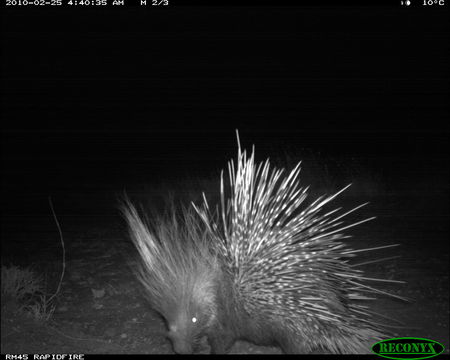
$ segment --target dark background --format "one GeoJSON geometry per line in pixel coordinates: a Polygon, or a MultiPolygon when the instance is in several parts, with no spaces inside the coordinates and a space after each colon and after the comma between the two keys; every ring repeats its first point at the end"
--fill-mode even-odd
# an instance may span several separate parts
{"type": "Polygon", "coordinates": [[[319,154],[322,159],[338,158],[344,163],[349,159],[363,161],[369,173],[382,174],[392,192],[408,190],[426,197],[428,192],[437,192],[448,198],[448,35],[447,6],[401,6],[399,2],[387,2],[377,6],[357,7],[353,4],[274,7],[241,3],[248,6],[183,6],[173,2],[167,7],[26,7],[4,7],[2,13],[2,189],[6,215],[37,212],[45,206],[47,196],[81,194],[87,208],[99,205],[88,197],[98,192],[122,190],[137,184],[151,184],[191,177],[217,176],[237,151],[235,129],[239,129],[243,147],[256,146],[258,160],[288,156],[296,161],[302,159],[305,153],[319,154]]]}

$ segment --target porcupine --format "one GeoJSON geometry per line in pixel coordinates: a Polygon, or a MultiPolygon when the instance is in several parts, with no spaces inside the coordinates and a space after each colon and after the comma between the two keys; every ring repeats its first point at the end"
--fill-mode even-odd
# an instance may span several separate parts
{"type": "Polygon", "coordinates": [[[169,329],[168,336],[176,353],[197,353],[202,338],[206,336],[212,353],[226,353],[237,339],[245,340],[261,345],[278,345],[284,353],[328,352],[333,353],[367,353],[373,343],[387,336],[386,327],[373,321],[373,313],[359,302],[373,299],[366,294],[385,292],[367,285],[368,277],[347,262],[356,252],[373,249],[353,250],[343,240],[348,237],[341,231],[373,219],[367,219],[347,225],[341,220],[366,203],[342,214],[336,209],[323,214],[323,207],[351,185],[330,196],[323,196],[307,205],[303,205],[309,189],[300,187],[299,181],[300,163],[287,175],[283,176],[283,170],[271,167],[269,160],[255,165],[254,149],[249,157],[241,148],[238,136],[238,155],[236,168],[232,159],[229,164],[229,195],[226,199],[223,172],[221,178],[221,198],[219,215],[211,213],[206,196],[201,207],[193,206],[197,213],[185,209],[181,220],[175,215],[154,225],[143,219],[127,198],[120,207],[128,224],[130,235],[140,254],[140,268],[138,275],[154,308],[165,318],[169,329]]]}

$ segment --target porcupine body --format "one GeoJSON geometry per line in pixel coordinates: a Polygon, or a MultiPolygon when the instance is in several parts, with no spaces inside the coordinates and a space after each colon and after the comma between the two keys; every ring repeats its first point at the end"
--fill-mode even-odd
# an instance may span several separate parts
{"type": "Polygon", "coordinates": [[[239,147],[237,163],[229,162],[230,189],[227,197],[223,177],[221,183],[221,210],[219,215],[211,213],[206,198],[201,208],[194,206],[198,214],[186,209],[180,222],[175,216],[153,225],[143,219],[129,201],[125,201],[122,210],[127,221],[130,234],[141,256],[139,275],[153,306],[166,320],[169,330],[168,335],[176,353],[191,353],[199,350],[200,340],[206,336],[213,353],[226,353],[238,338],[262,345],[277,345],[286,353],[328,352],[333,353],[368,353],[371,344],[385,337],[385,328],[374,323],[370,311],[359,303],[371,299],[368,294],[382,292],[367,285],[362,272],[349,265],[348,260],[357,253],[345,244],[343,230],[371,219],[345,225],[341,219],[363,205],[343,213],[337,209],[324,214],[322,208],[348,187],[331,196],[319,198],[305,207],[307,188],[301,188],[298,179],[301,164],[284,177],[282,170],[272,169],[269,162],[255,164],[253,151],[249,157],[239,147]]]}

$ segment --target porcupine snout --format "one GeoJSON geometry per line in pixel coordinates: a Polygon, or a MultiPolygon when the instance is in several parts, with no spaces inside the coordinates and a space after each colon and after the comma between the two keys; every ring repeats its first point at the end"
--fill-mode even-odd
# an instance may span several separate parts
{"type": "Polygon", "coordinates": [[[178,354],[192,354],[195,350],[194,342],[192,336],[193,329],[189,329],[189,325],[194,325],[191,320],[188,319],[187,316],[181,316],[182,318],[179,317],[168,324],[168,329],[167,338],[171,341],[174,352],[178,354]]]}
{"type": "Polygon", "coordinates": [[[174,352],[178,354],[192,354],[194,351],[192,346],[190,342],[186,340],[185,336],[181,335],[176,331],[169,331],[167,335],[172,344],[174,352]]]}

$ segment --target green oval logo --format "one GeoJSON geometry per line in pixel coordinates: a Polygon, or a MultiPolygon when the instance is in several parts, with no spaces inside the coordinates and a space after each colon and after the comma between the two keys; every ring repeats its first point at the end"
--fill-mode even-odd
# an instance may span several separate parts
{"type": "Polygon", "coordinates": [[[444,351],[445,347],[438,342],[429,339],[410,337],[403,337],[401,338],[392,338],[375,343],[372,347],[372,352],[382,357],[393,359],[424,359],[433,357],[439,355],[444,351]]]}

